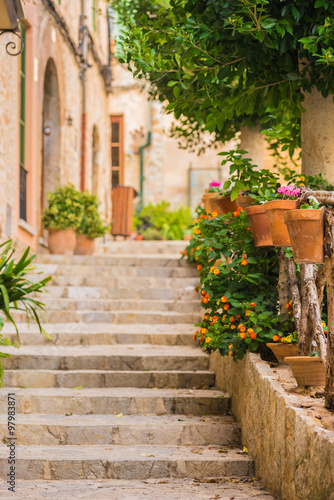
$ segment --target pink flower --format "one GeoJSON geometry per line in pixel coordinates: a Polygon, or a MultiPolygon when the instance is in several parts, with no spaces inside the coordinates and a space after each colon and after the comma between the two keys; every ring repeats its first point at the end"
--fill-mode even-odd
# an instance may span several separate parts
{"type": "Polygon", "coordinates": [[[214,180],[211,182],[210,182],[209,186],[212,187],[220,187],[221,183],[221,182],[214,180]]]}

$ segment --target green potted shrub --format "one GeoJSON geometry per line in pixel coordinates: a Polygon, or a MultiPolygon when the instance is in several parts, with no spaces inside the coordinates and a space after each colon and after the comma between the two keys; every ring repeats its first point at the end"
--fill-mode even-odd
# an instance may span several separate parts
{"type": "Polygon", "coordinates": [[[83,215],[83,205],[81,197],[83,194],[76,190],[72,183],[58,187],[55,192],[49,192],[47,195],[48,206],[43,212],[42,220],[44,227],[49,231],[49,247],[51,254],[64,254],[73,255],[76,244],[76,238],[75,231],[80,225],[83,215]]]}
{"type": "Polygon", "coordinates": [[[75,254],[80,255],[91,255],[94,253],[95,245],[95,238],[101,237],[107,233],[110,229],[110,225],[101,220],[98,210],[100,203],[96,196],[86,192],[81,194],[81,201],[83,208],[83,214],[79,225],[76,230],[76,241],[75,254]]]}

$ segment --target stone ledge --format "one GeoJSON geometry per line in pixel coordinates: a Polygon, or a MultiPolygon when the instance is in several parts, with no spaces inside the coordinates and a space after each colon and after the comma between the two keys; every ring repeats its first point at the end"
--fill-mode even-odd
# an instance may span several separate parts
{"type": "MultiPolygon", "coordinates": [[[[210,356],[210,369],[216,372],[216,388],[230,393],[232,397],[232,411],[237,420],[241,423],[243,443],[249,450],[249,454],[255,461],[256,476],[268,490],[282,500],[334,500],[334,432],[325,429],[315,414],[307,409],[313,404],[307,392],[299,393],[287,378],[288,369],[278,367],[274,370],[257,355],[248,353],[243,360],[236,363],[231,359],[222,357],[216,352],[210,356]]],[[[323,399],[318,405],[323,414],[327,412],[327,417],[333,420],[333,416],[323,408],[323,399]]]]}

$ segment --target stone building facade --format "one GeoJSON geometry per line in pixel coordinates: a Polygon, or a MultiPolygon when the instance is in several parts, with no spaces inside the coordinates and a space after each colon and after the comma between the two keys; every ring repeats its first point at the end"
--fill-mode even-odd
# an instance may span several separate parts
{"type": "Polygon", "coordinates": [[[160,103],[149,101],[147,92],[113,56],[114,22],[105,0],[25,0],[26,18],[22,23],[21,32],[26,40],[23,55],[11,58],[5,51],[5,44],[14,37],[9,33],[0,37],[0,241],[11,238],[23,245],[30,245],[34,250],[47,243],[41,223],[41,212],[46,203],[46,193],[60,184],[71,182],[79,189],[86,189],[97,194],[101,202],[101,213],[109,222],[112,216],[111,189],[118,183],[134,187],[143,198],[144,203],[168,200],[175,206],[188,203],[190,198],[193,206],[199,201],[199,195],[212,178],[227,176],[220,171],[217,150],[209,150],[199,157],[177,148],[177,141],[169,137],[168,132],[172,117],[166,116],[160,103]]]}

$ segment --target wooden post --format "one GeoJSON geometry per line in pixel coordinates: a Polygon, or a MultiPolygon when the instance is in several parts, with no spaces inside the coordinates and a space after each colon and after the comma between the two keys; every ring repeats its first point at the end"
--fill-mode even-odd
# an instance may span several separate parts
{"type": "Polygon", "coordinates": [[[285,316],[285,319],[288,319],[288,311],[285,306],[290,302],[291,295],[288,277],[288,271],[287,262],[288,260],[284,252],[285,251],[281,251],[279,258],[279,276],[278,283],[277,287],[279,296],[279,312],[285,316]]]}
{"type": "Polygon", "coordinates": [[[295,322],[296,330],[299,339],[300,334],[301,312],[301,300],[296,273],[295,263],[292,258],[287,258],[287,267],[290,287],[292,299],[292,307],[293,315],[295,322]]]}
{"type": "Polygon", "coordinates": [[[326,211],[325,230],[326,277],[327,283],[327,296],[328,318],[328,332],[327,336],[328,342],[328,349],[326,371],[325,400],[325,407],[331,410],[334,410],[334,394],[333,390],[334,376],[334,262],[333,245],[334,241],[333,218],[333,214],[328,210],[326,211]]]}

